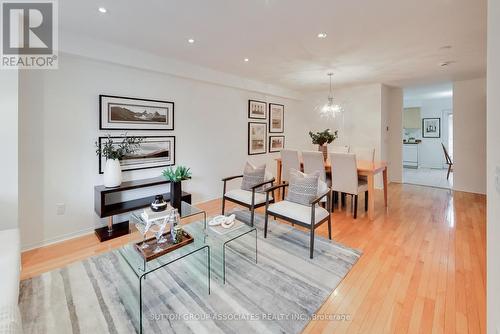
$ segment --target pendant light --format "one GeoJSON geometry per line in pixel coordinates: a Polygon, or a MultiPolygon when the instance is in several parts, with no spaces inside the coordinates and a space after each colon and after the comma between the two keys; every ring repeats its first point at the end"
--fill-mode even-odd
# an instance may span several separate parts
{"type": "Polygon", "coordinates": [[[321,108],[320,113],[321,116],[327,118],[334,118],[342,112],[343,112],[343,109],[341,105],[334,102],[334,99],[332,89],[332,79],[333,73],[328,73],[330,86],[329,87],[329,91],[328,102],[321,108]]]}

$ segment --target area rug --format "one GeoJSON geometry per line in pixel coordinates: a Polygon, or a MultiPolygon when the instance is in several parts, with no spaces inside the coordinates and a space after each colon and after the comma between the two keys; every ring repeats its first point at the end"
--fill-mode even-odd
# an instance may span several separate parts
{"type": "MultiPolygon", "coordinates": [[[[309,234],[289,226],[272,221],[267,239],[263,238],[262,218],[258,217],[256,225],[258,234],[258,264],[254,258],[255,237],[250,235],[234,243],[233,249],[226,254],[227,268],[225,286],[218,275],[212,275],[211,295],[207,290],[203,252],[195,256],[191,256],[159,270],[147,276],[143,297],[144,304],[143,323],[144,333],[299,333],[360,257],[361,252],[316,236],[314,259],[309,259],[309,234]]],[[[25,333],[138,333],[138,280],[123,263],[121,256],[116,250],[99,256],[93,257],[21,282],[20,297],[20,307],[25,333]]],[[[212,266],[216,266],[220,262],[215,251],[212,266]]]]}

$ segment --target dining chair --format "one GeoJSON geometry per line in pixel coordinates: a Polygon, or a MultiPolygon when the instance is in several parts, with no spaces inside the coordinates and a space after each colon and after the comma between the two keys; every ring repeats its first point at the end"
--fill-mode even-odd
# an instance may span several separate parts
{"type": "MultiPolygon", "coordinates": [[[[326,184],[328,188],[331,186],[331,180],[327,178],[323,153],[318,151],[303,151],[302,153],[303,165],[305,174],[310,174],[315,172],[319,172],[319,179],[326,184]]],[[[327,205],[326,204],[326,198],[324,198],[320,201],[323,206],[327,205]]]]}
{"type": "Polygon", "coordinates": [[[301,171],[301,166],[299,158],[299,152],[295,150],[281,150],[280,155],[281,153],[282,169],[282,175],[281,180],[284,181],[289,181],[290,177],[290,170],[293,169],[301,171]]]}
{"type": "Polygon", "coordinates": [[[320,179],[324,182],[326,182],[326,175],[325,164],[324,160],[323,153],[318,151],[303,151],[302,154],[304,169],[304,173],[309,174],[314,172],[319,171],[320,175],[320,179]]]}
{"type": "Polygon", "coordinates": [[[332,191],[351,195],[351,207],[354,219],[357,218],[358,194],[365,192],[365,212],[368,208],[368,185],[366,181],[358,177],[357,168],[356,155],[351,153],[331,153],[330,157],[332,165],[332,191]]]}
{"type": "Polygon", "coordinates": [[[446,161],[447,166],[448,164],[447,181],[449,178],[450,173],[453,169],[453,163],[451,158],[444,144],[442,143],[441,142],[442,146],[446,161]]]}

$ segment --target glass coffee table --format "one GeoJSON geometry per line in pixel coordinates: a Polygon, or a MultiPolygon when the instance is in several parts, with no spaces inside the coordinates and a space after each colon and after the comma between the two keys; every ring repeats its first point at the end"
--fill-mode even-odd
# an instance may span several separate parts
{"type": "MultiPolygon", "coordinates": [[[[240,222],[237,227],[223,232],[223,234],[215,232],[213,228],[208,226],[206,212],[186,202],[182,202],[180,212],[181,228],[193,237],[193,242],[148,262],[139,253],[135,248],[135,243],[142,241],[142,236],[138,236],[137,240],[117,250],[132,274],[131,276],[139,281],[138,304],[137,300],[129,302],[134,323],[138,324],[138,332],[143,333],[143,284],[149,274],[183,259],[205,252],[206,256],[194,262],[206,267],[206,275],[208,291],[210,295],[210,286],[211,272],[217,274],[226,283],[227,250],[231,249],[239,255],[249,257],[249,253],[255,254],[255,263],[257,263],[257,229],[240,222]],[[233,249],[229,246],[234,244],[237,248],[236,242],[244,251],[233,249]],[[201,219],[194,219],[199,215],[201,219]]],[[[141,214],[144,210],[138,210],[130,213],[130,224],[135,226],[136,223],[145,224],[141,214]]],[[[202,268],[198,268],[197,272],[201,272],[202,268]]],[[[195,281],[200,281],[197,276],[195,281]]]]}
{"type": "MultiPolygon", "coordinates": [[[[206,212],[196,207],[185,202],[182,202],[179,212],[181,220],[181,226],[186,231],[194,238],[193,242],[163,255],[153,260],[147,262],[135,248],[135,244],[144,238],[138,237],[135,241],[126,245],[118,250],[119,253],[132,274],[131,276],[136,278],[139,282],[139,298],[138,309],[132,310],[132,313],[138,315],[137,323],[139,332],[142,333],[143,329],[143,284],[148,275],[189,256],[193,256],[198,253],[205,251],[206,255],[200,262],[206,266],[208,294],[210,294],[210,247],[206,240],[206,236],[204,232],[206,223],[206,212]],[[197,215],[203,216],[203,220],[183,225],[182,222],[189,218],[197,215]],[[199,224],[194,228],[186,228],[194,224],[199,224]]],[[[145,222],[141,216],[142,210],[138,210],[130,213],[130,224],[135,226],[136,223],[145,224],[145,222]]],[[[133,304],[131,308],[136,308],[133,304]]]]}

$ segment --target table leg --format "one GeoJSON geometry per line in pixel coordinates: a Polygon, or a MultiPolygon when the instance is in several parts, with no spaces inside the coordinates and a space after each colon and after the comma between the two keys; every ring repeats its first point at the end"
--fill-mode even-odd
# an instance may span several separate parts
{"type": "Polygon", "coordinates": [[[385,207],[389,206],[388,205],[388,176],[387,167],[386,167],[383,172],[383,179],[384,195],[384,199],[385,207]]]}
{"type": "Polygon", "coordinates": [[[373,220],[374,218],[374,213],[375,197],[374,180],[374,176],[371,172],[368,176],[368,214],[369,220],[373,220]]]}

